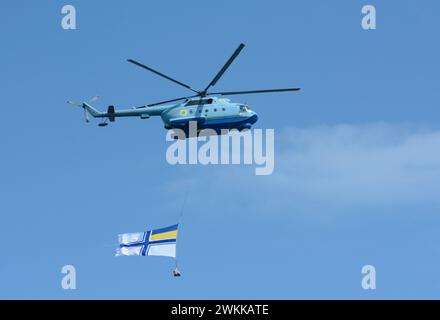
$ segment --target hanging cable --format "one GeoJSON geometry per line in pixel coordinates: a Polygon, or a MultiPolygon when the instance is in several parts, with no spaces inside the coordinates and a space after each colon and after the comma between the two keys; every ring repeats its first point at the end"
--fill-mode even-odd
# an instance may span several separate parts
{"type": "MultiPolygon", "coordinates": [[[[181,207],[178,221],[179,229],[182,221],[185,207],[189,193],[189,189],[186,189],[185,196],[181,207]]],[[[175,268],[173,271],[174,278],[175,277],[180,277],[181,275],[181,273],[178,268],[177,251],[177,244],[176,246],[176,256],[174,260],[175,260],[175,268]]]]}

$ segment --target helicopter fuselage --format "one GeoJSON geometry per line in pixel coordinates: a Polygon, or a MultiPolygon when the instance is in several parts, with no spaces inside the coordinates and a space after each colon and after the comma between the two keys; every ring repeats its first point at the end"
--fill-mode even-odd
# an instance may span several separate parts
{"type": "Polygon", "coordinates": [[[230,100],[216,97],[189,99],[183,103],[155,106],[146,106],[129,109],[121,109],[117,110],[111,105],[106,112],[100,112],[92,107],[88,103],[84,103],[83,107],[96,118],[102,118],[109,119],[112,123],[116,118],[123,117],[139,117],[142,119],[148,119],[154,116],[160,116],[164,124],[165,129],[173,129],[178,128],[188,132],[190,122],[197,121],[197,127],[199,131],[205,129],[212,129],[219,133],[223,129],[235,129],[239,130],[250,129],[253,124],[257,122],[258,118],[257,114],[244,104],[230,102],[230,100]]]}
{"type": "Polygon", "coordinates": [[[205,99],[198,99],[190,100],[185,103],[168,108],[161,113],[161,117],[164,123],[166,129],[180,128],[187,131],[190,121],[196,121],[198,130],[208,129],[212,129],[216,131],[223,129],[238,129],[236,130],[250,129],[253,124],[257,122],[258,118],[257,114],[246,105],[238,103],[231,103],[229,99],[220,99],[213,97],[205,99]]]}

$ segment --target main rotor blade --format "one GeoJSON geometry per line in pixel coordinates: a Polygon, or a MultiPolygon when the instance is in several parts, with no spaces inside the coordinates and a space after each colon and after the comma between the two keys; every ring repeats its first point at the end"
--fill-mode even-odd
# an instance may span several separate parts
{"type": "Polygon", "coordinates": [[[221,92],[214,93],[210,93],[210,95],[234,95],[247,94],[262,93],[279,92],[294,91],[298,91],[301,89],[299,88],[287,88],[283,89],[271,89],[261,90],[241,91],[221,92]]]}
{"type": "Polygon", "coordinates": [[[242,42],[232,55],[222,68],[210,83],[205,89],[204,91],[207,92],[210,87],[215,85],[229,67],[245,46],[242,42]]]}
{"type": "Polygon", "coordinates": [[[198,91],[193,89],[188,85],[185,84],[166,75],[147,66],[141,63],[131,59],[127,59],[127,61],[158,75],[173,82],[182,86],[196,93],[200,93],[198,91]]]}
{"type": "Polygon", "coordinates": [[[150,107],[159,105],[168,103],[182,100],[189,99],[195,97],[199,96],[198,95],[194,95],[194,96],[187,97],[183,97],[169,100],[159,102],[151,104],[146,105],[149,107],[150,107]]]}

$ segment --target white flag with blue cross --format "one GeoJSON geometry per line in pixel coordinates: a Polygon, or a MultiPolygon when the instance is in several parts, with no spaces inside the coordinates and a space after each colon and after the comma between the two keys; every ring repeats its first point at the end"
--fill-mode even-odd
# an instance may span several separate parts
{"type": "Polygon", "coordinates": [[[178,224],[171,226],[139,233],[127,233],[118,235],[119,246],[116,250],[116,256],[161,256],[176,257],[176,248],[178,228],[178,224]]]}

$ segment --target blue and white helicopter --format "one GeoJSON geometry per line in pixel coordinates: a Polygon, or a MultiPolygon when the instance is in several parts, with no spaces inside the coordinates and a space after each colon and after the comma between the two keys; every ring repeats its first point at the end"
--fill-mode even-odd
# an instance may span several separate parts
{"type": "Polygon", "coordinates": [[[194,93],[193,95],[159,102],[129,109],[125,109],[115,110],[115,106],[109,106],[106,112],[100,112],[90,105],[98,99],[98,96],[88,102],[80,103],[69,101],[68,103],[83,108],[86,122],[89,122],[88,115],[89,114],[96,118],[104,118],[99,126],[103,127],[108,125],[107,121],[114,122],[117,117],[138,117],[142,119],[147,119],[153,116],[161,116],[165,129],[172,129],[177,128],[181,129],[185,132],[187,137],[189,133],[189,124],[194,120],[197,124],[197,134],[204,129],[214,129],[219,135],[222,129],[230,130],[233,129],[241,130],[250,129],[253,124],[258,120],[258,115],[245,104],[232,102],[228,99],[216,97],[214,95],[223,96],[246,94],[278,92],[297,91],[301,88],[272,89],[240,91],[210,92],[208,90],[215,85],[246,45],[240,44],[233,54],[205,89],[201,90],[196,90],[188,85],[170,77],[143,64],[129,58],[127,61],[156,74],[190,90],[194,93]]]}

